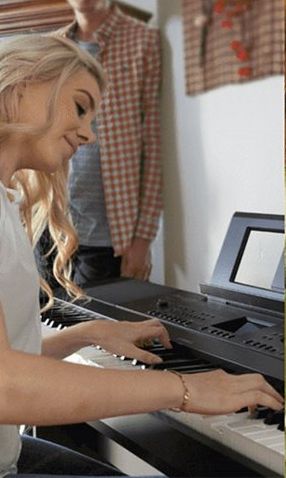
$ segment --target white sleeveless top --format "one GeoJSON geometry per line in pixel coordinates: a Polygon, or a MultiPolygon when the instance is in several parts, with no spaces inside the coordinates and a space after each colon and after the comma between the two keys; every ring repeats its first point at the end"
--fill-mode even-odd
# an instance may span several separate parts
{"type": "MultiPolygon", "coordinates": [[[[0,300],[4,313],[9,342],[12,348],[21,351],[39,354],[41,349],[41,332],[39,302],[39,278],[31,245],[19,218],[19,207],[20,197],[17,191],[7,190],[0,181],[0,300]],[[7,191],[13,196],[14,200],[10,201],[7,195],[7,191]]],[[[17,469],[16,465],[20,454],[21,444],[17,426],[5,425],[0,425],[0,478],[9,473],[15,473],[17,469]]]]}

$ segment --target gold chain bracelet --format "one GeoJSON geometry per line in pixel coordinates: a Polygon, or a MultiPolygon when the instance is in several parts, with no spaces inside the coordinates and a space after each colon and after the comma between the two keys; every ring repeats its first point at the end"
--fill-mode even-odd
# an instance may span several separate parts
{"type": "Polygon", "coordinates": [[[182,403],[180,407],[171,408],[170,410],[175,412],[179,412],[184,411],[185,408],[189,401],[191,397],[191,395],[186,383],[186,382],[182,374],[181,374],[176,371],[172,370],[168,370],[169,372],[174,374],[174,375],[178,376],[183,386],[184,390],[182,403]]]}

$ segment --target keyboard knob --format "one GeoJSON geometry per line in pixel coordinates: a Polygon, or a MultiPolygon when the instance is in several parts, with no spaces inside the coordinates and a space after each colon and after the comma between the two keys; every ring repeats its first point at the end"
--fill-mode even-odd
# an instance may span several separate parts
{"type": "Polygon", "coordinates": [[[165,299],[162,298],[158,299],[156,304],[159,308],[163,308],[163,309],[168,307],[169,305],[168,301],[165,299]]]}

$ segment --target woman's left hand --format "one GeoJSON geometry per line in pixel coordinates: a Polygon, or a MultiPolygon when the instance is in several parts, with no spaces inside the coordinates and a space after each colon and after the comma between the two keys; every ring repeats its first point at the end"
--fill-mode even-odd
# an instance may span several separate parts
{"type": "Polygon", "coordinates": [[[144,320],[146,321],[137,322],[102,320],[97,320],[80,324],[69,328],[72,329],[86,339],[86,345],[98,345],[109,352],[118,355],[136,359],[148,364],[152,364],[161,362],[160,358],[144,349],[144,345],[152,343],[154,339],[159,340],[162,345],[167,348],[172,348],[168,332],[158,319],[144,320]]]}

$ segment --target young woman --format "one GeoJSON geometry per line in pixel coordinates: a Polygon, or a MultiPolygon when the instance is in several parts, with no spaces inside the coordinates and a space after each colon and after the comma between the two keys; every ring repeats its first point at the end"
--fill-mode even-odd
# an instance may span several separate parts
{"type": "MultiPolygon", "coordinates": [[[[66,181],[69,159],[80,145],[95,141],[91,126],[104,86],[103,74],[96,61],[68,40],[51,36],[30,35],[5,41],[0,44],[0,309],[0,431],[0,476],[16,471],[18,456],[21,472],[25,471],[25,457],[30,463],[29,472],[49,472],[48,468],[33,468],[32,451],[43,445],[36,441],[21,452],[21,442],[16,426],[22,423],[40,425],[76,423],[104,417],[152,411],[176,407],[188,412],[211,414],[221,414],[234,411],[246,406],[253,408],[258,404],[277,409],[283,408],[282,398],[259,374],[231,375],[221,371],[184,375],[155,371],[131,371],[105,370],[68,363],[59,360],[85,345],[98,344],[112,352],[137,358],[150,363],[159,360],[155,356],[137,347],[138,341],[159,338],[166,347],[170,347],[168,333],[156,319],[135,324],[121,322],[97,321],[68,328],[41,342],[38,298],[39,294],[39,280],[32,249],[44,228],[48,225],[57,253],[54,264],[54,275],[70,294],[79,297],[80,291],[69,279],[69,260],[76,248],[76,239],[73,228],[69,221],[66,193],[66,181]]],[[[61,468],[61,455],[66,457],[67,450],[58,451],[52,465],[58,472],[76,474],[76,468],[69,455],[68,461],[73,469],[61,468]]],[[[98,468],[95,461],[92,474],[116,474],[115,470],[98,468]]],[[[42,285],[51,297],[47,284],[42,285]]],[[[80,473],[89,474],[81,468],[80,473]]]]}

